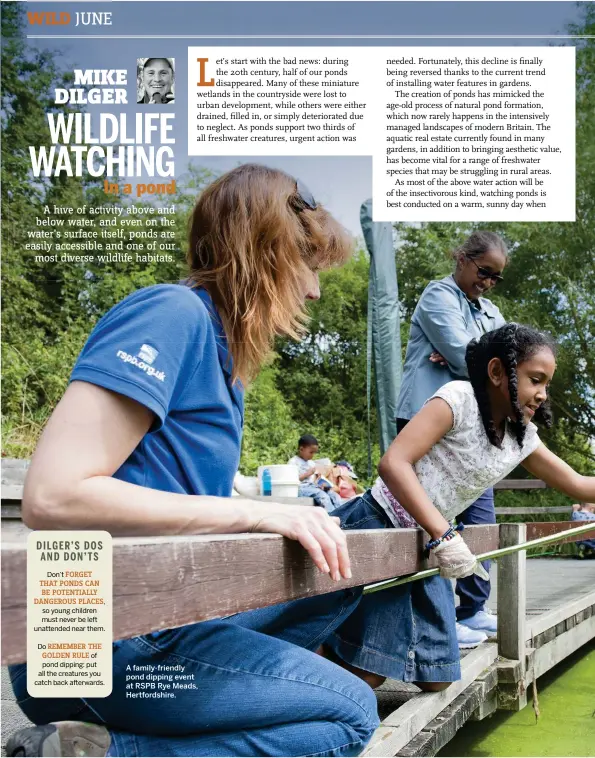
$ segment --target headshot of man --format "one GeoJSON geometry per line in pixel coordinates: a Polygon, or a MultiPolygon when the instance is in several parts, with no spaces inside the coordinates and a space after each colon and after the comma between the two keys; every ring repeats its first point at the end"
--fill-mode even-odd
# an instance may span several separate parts
{"type": "Polygon", "coordinates": [[[137,104],[166,104],[173,103],[175,98],[174,91],[174,71],[175,59],[159,57],[137,58],[137,104]]]}

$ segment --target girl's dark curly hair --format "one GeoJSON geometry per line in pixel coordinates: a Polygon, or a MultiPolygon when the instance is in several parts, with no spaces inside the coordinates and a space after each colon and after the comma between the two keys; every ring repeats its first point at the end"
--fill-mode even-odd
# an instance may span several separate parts
{"type": "MultiPolygon", "coordinates": [[[[527,326],[514,323],[510,323],[485,334],[479,339],[472,339],[466,350],[466,361],[470,380],[474,390],[487,436],[492,444],[500,449],[501,443],[492,415],[487,388],[489,361],[493,358],[499,358],[507,375],[511,402],[516,418],[511,420],[513,430],[518,443],[521,448],[525,434],[525,426],[522,421],[523,415],[518,399],[517,366],[534,355],[543,348],[549,348],[555,355],[556,345],[551,336],[527,326]]],[[[552,421],[552,416],[549,399],[536,410],[534,421],[541,423],[550,428],[552,421]]]]}

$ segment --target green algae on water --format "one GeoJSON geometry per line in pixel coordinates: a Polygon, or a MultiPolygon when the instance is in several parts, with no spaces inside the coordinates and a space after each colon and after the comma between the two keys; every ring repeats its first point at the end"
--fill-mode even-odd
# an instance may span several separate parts
{"type": "Polygon", "coordinates": [[[538,680],[539,707],[541,715],[537,723],[530,699],[527,708],[515,713],[498,712],[492,717],[480,722],[468,722],[440,752],[438,756],[501,757],[524,757],[547,758],[559,756],[578,758],[595,755],[595,641],[591,641],[538,680]]]}

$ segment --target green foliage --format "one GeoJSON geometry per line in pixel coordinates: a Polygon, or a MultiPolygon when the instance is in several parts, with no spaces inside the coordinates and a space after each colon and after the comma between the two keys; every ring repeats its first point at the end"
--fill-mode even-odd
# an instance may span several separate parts
{"type": "MultiPolygon", "coordinates": [[[[277,342],[275,362],[264,369],[248,390],[246,400],[246,419],[241,466],[243,473],[254,473],[259,464],[284,462],[296,453],[298,438],[305,433],[313,434],[320,442],[320,457],[349,460],[362,479],[366,480],[367,460],[366,366],[365,353],[367,326],[367,300],[368,258],[361,248],[344,267],[324,272],[321,276],[322,298],[310,305],[309,333],[302,343],[280,338],[277,342]]],[[[371,426],[374,462],[379,458],[375,410],[372,405],[371,426]]]]}
{"type": "Polygon", "coordinates": [[[43,425],[65,389],[71,369],[86,338],[99,317],[118,301],[136,289],[160,282],[176,282],[185,275],[186,221],[196,195],[213,177],[206,169],[194,169],[182,178],[176,195],[152,199],[157,224],[151,227],[156,233],[173,232],[175,238],[168,240],[170,260],[143,262],[131,262],[66,262],[58,261],[42,262],[34,260],[39,251],[27,250],[28,232],[38,228],[37,219],[67,219],[79,217],[89,224],[84,231],[101,233],[104,228],[125,233],[120,246],[104,253],[125,251],[130,241],[130,227],[123,227],[120,219],[108,213],[91,210],[116,204],[131,206],[129,198],[103,194],[102,184],[88,176],[37,178],[32,176],[29,146],[37,147],[51,143],[46,113],[62,110],[53,101],[54,88],[68,86],[70,74],[62,74],[56,54],[25,47],[25,9],[18,3],[2,3],[2,137],[3,347],[3,453],[17,456],[30,455],[43,425]],[[86,208],[83,213],[55,214],[55,208],[86,208]],[[158,214],[159,207],[167,205],[176,207],[176,214],[158,214]]]}
{"type": "Polygon", "coordinates": [[[25,340],[3,344],[3,423],[3,449],[10,457],[29,457],[51,412],[66,389],[69,373],[86,339],[88,330],[80,324],[75,324],[51,345],[47,344],[42,331],[28,332],[25,340]]]}
{"type": "Polygon", "coordinates": [[[274,364],[264,368],[246,392],[245,405],[246,424],[244,434],[240,469],[244,474],[255,475],[259,465],[266,463],[278,463],[285,462],[295,454],[296,443],[300,434],[292,418],[289,406],[278,387],[278,370],[274,364]]]}
{"type": "MultiPolygon", "coordinates": [[[[547,508],[561,506],[568,506],[568,520],[570,519],[571,507],[574,502],[572,499],[552,489],[544,489],[540,490],[524,490],[520,491],[502,490],[496,490],[495,495],[495,507],[540,508],[547,508]]],[[[536,514],[532,520],[529,515],[515,519],[515,517],[506,517],[518,521],[543,521],[550,520],[544,517],[550,514],[536,514]]],[[[559,521],[564,520],[561,514],[553,514],[553,520],[559,521]]]]}
{"type": "MultiPolygon", "coordinates": [[[[293,446],[301,433],[312,433],[319,439],[321,447],[320,455],[335,460],[343,458],[350,461],[360,476],[367,471],[366,339],[367,333],[367,295],[369,262],[366,254],[361,247],[344,267],[321,273],[321,299],[308,306],[311,316],[308,336],[300,343],[280,339],[277,344],[278,362],[278,385],[282,390],[299,430],[293,446]]],[[[370,420],[374,452],[373,461],[378,462],[377,423],[373,397],[370,420]]]]}
{"type": "Polygon", "coordinates": [[[87,331],[79,323],[61,335],[51,347],[45,343],[41,332],[29,334],[26,346],[12,343],[5,345],[5,361],[9,370],[5,371],[3,380],[6,399],[4,410],[6,414],[24,421],[27,415],[32,415],[44,408],[53,408],[59,400],[65,389],[68,374],[64,372],[65,367],[72,366],[87,337],[87,331]]]}
{"type": "Polygon", "coordinates": [[[453,263],[448,252],[457,247],[471,231],[471,225],[456,225],[448,223],[433,223],[413,226],[405,223],[394,224],[400,244],[396,256],[396,262],[402,320],[408,324],[413,314],[416,304],[429,281],[442,278],[453,271],[453,263]]]}

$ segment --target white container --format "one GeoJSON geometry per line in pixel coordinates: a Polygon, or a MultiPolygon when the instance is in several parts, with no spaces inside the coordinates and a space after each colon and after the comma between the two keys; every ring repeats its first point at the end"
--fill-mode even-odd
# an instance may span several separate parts
{"type": "Polygon", "coordinates": [[[252,497],[260,495],[260,483],[258,477],[250,477],[244,476],[237,472],[234,478],[233,487],[234,491],[238,493],[240,496],[247,497],[252,497]]]}
{"type": "Polygon", "coordinates": [[[260,485],[260,490],[262,493],[262,473],[266,469],[270,472],[271,478],[271,497],[298,497],[299,491],[299,475],[297,466],[288,464],[282,465],[264,465],[258,467],[258,478],[260,485]]]}
{"type": "Polygon", "coordinates": [[[281,498],[282,497],[297,498],[299,495],[299,485],[295,484],[272,484],[271,491],[271,495],[273,498],[277,497],[281,498]]]}

